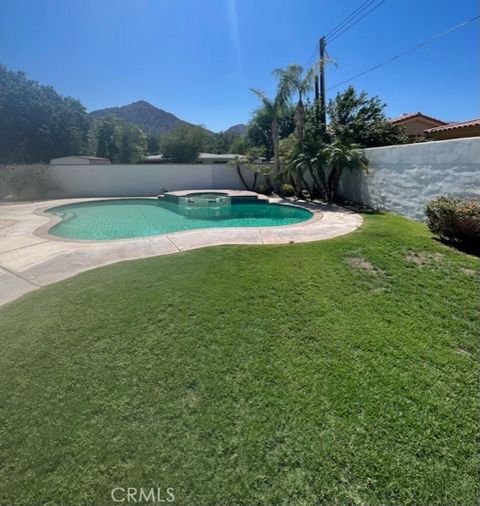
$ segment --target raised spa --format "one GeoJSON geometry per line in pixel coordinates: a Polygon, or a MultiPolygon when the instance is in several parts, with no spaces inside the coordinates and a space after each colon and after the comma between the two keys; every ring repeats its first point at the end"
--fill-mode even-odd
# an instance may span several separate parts
{"type": "Polygon", "coordinates": [[[77,203],[52,208],[45,211],[60,217],[61,221],[50,228],[48,233],[63,238],[89,240],[109,240],[150,236],[195,229],[237,227],[266,227],[290,225],[300,223],[310,219],[313,215],[307,209],[289,205],[272,204],[264,200],[258,200],[254,197],[232,197],[224,193],[209,192],[180,195],[165,195],[158,199],[145,198],[102,200],[77,203]]]}

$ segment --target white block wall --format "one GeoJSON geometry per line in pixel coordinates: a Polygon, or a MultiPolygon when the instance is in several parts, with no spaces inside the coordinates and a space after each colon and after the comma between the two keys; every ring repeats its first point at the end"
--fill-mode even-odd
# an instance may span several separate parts
{"type": "Polygon", "coordinates": [[[480,198],[480,137],[364,149],[369,162],[369,174],[346,171],[341,180],[340,193],[344,198],[370,206],[376,209],[387,210],[415,219],[423,219],[425,203],[440,194],[453,194],[468,197],[480,198]]]}
{"type": "MultiPolygon", "coordinates": [[[[350,200],[368,205],[376,209],[387,210],[415,219],[423,219],[425,202],[441,194],[453,194],[480,198],[480,137],[364,149],[370,163],[368,174],[345,171],[340,184],[340,195],[350,200]]],[[[171,191],[185,189],[244,189],[235,167],[227,164],[141,164],[115,165],[51,165],[48,170],[55,188],[53,197],[91,197],[156,195],[164,189],[171,191]]],[[[251,183],[252,174],[247,170],[243,170],[243,174],[251,183]]]]}
{"type": "MultiPolygon", "coordinates": [[[[164,189],[171,191],[185,189],[245,189],[237,174],[236,167],[225,164],[114,164],[110,165],[51,165],[48,170],[57,195],[61,197],[134,196],[146,196],[157,195],[164,189]]],[[[243,170],[245,177],[249,176],[248,171],[243,170]]]]}

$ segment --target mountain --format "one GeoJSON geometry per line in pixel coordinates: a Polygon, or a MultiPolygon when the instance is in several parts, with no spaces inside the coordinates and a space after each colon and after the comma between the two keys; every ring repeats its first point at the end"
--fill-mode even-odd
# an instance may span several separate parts
{"type": "MultiPolygon", "coordinates": [[[[134,124],[140,127],[146,133],[164,134],[173,129],[176,125],[181,124],[189,126],[198,126],[187,122],[164,110],[160,109],[145,101],[141,100],[124,106],[107,108],[93,111],[89,115],[98,120],[102,119],[108,115],[112,115],[120,119],[134,124]]],[[[225,131],[227,133],[244,135],[247,127],[245,124],[237,124],[232,126],[225,131]]]]}
{"type": "Polygon", "coordinates": [[[248,125],[242,124],[237,124],[232,126],[225,131],[225,133],[236,134],[242,135],[246,132],[247,126],[248,125]]]}
{"type": "Polygon", "coordinates": [[[95,119],[102,119],[110,114],[122,120],[136,124],[146,133],[152,133],[163,134],[169,131],[179,124],[196,126],[182,120],[170,113],[154,106],[146,101],[141,100],[125,106],[107,108],[94,111],[89,114],[95,119]]]}

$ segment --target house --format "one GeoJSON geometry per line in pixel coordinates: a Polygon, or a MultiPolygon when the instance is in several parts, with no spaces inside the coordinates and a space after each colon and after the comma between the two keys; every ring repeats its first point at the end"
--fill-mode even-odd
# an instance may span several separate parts
{"type": "Polygon", "coordinates": [[[153,155],[147,156],[143,159],[141,163],[165,163],[169,160],[162,154],[156,154],[158,155],[153,155]]]}
{"type": "Polygon", "coordinates": [[[408,114],[402,114],[400,117],[390,120],[390,123],[404,126],[407,136],[412,140],[419,138],[424,136],[424,130],[446,125],[447,123],[435,118],[423,114],[419,112],[408,114]]]}
{"type": "Polygon", "coordinates": [[[439,126],[425,130],[426,137],[436,140],[441,140],[480,136],[480,118],[461,122],[451,123],[441,126],[439,126]]]}
{"type": "Polygon", "coordinates": [[[222,164],[227,163],[238,158],[242,159],[246,158],[242,155],[234,154],[223,154],[203,153],[199,153],[196,163],[213,164],[219,163],[222,164]]]}
{"type": "Polygon", "coordinates": [[[50,161],[50,165],[104,165],[111,164],[110,159],[92,156],[70,155],[70,156],[55,158],[50,161]]]}
{"type": "MultiPolygon", "coordinates": [[[[237,158],[244,160],[245,158],[243,155],[233,154],[225,154],[203,153],[199,153],[199,154],[195,163],[200,164],[224,164],[237,158]]],[[[146,156],[142,163],[164,163],[169,161],[165,156],[161,154],[146,156]]]]}

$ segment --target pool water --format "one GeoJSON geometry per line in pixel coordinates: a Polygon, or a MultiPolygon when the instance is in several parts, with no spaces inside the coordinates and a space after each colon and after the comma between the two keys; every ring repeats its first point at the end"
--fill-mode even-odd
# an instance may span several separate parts
{"type": "Polygon", "coordinates": [[[312,215],[307,209],[263,202],[233,202],[228,206],[197,207],[178,204],[174,202],[154,199],[120,199],[114,200],[93,201],[67,205],[51,208],[46,212],[60,216],[63,220],[50,228],[49,233],[56,236],[73,239],[101,240],[129,238],[157,235],[194,229],[236,227],[266,227],[296,224],[310,219],[312,215]]]}

